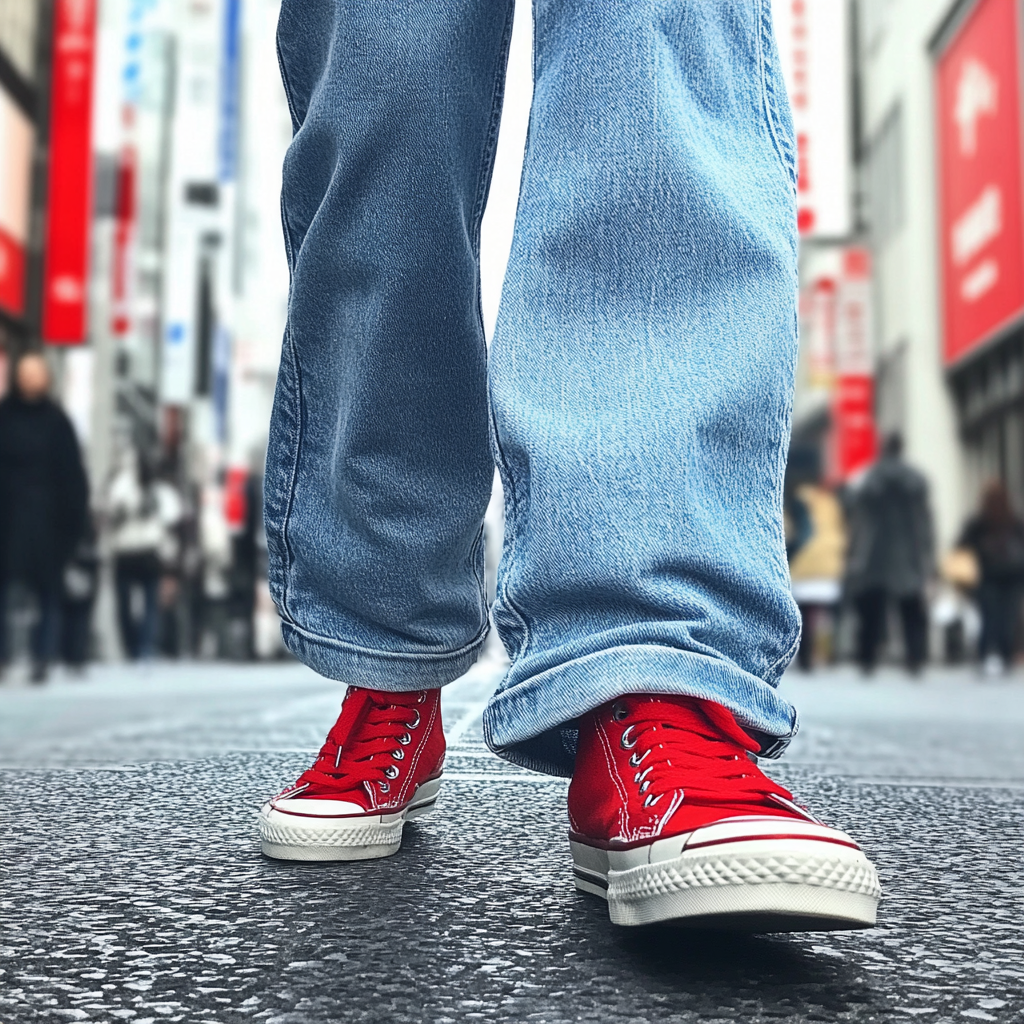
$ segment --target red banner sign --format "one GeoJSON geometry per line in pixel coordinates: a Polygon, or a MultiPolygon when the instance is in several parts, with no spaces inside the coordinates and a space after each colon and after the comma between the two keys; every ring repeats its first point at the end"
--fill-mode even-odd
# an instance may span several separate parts
{"type": "Polygon", "coordinates": [[[20,318],[25,314],[26,256],[29,222],[31,166],[34,143],[34,129],[29,119],[6,92],[0,89],[0,307],[10,315],[20,318]]]}
{"type": "Polygon", "coordinates": [[[9,314],[21,317],[25,311],[26,255],[24,246],[0,226],[0,304],[9,314]]]}
{"type": "Polygon", "coordinates": [[[77,344],[86,340],[89,238],[92,198],[92,105],[96,25],[96,0],[56,0],[54,12],[54,43],[50,119],[50,151],[43,292],[42,331],[44,341],[53,344],[77,344]]]}
{"type": "Polygon", "coordinates": [[[836,296],[835,323],[835,358],[836,382],[832,405],[831,478],[842,482],[865,469],[874,461],[877,453],[877,440],[874,416],[874,361],[871,331],[872,316],[870,255],[866,249],[851,246],[843,252],[842,271],[836,296]]]}
{"type": "Polygon", "coordinates": [[[944,351],[946,363],[954,362],[1024,314],[1024,213],[1022,207],[1020,33],[1018,0],[979,0],[939,59],[937,67],[938,121],[941,198],[940,224],[943,279],[944,351]]]}

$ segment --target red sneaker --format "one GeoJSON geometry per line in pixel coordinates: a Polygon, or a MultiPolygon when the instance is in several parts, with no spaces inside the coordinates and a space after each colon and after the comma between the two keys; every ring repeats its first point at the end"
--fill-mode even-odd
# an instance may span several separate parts
{"type": "Polygon", "coordinates": [[[830,930],[873,926],[880,892],[876,870],[849,835],[825,825],[793,802],[792,794],[765,776],[747,755],[760,749],[723,706],[687,697],[631,695],[605,705],[581,718],[575,772],[569,790],[570,841],[577,889],[607,898],[612,923],[629,926],[669,921],[694,927],[723,927],[757,931],[830,930]]]}
{"type": "Polygon", "coordinates": [[[340,713],[312,767],[291,786],[264,804],[259,815],[263,854],[280,859],[310,861],[359,860],[389,856],[399,851],[404,821],[432,810],[439,790],[445,751],[438,689],[393,693],[349,686],[340,713]]]}

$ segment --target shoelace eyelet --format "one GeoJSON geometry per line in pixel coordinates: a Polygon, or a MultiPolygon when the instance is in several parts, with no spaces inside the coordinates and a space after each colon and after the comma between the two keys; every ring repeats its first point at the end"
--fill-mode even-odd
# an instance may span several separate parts
{"type": "Polygon", "coordinates": [[[404,746],[408,745],[412,739],[411,735],[407,732],[401,736],[397,738],[397,742],[404,746]]]}
{"type": "Polygon", "coordinates": [[[643,806],[646,808],[653,806],[662,798],[663,794],[659,794],[653,797],[649,796],[644,799],[643,806]]]}
{"type": "Polygon", "coordinates": [[[629,710],[625,703],[619,701],[612,704],[612,716],[614,721],[621,722],[627,717],[629,710]]]}
{"type": "Polygon", "coordinates": [[[381,792],[387,794],[390,790],[390,784],[387,782],[380,782],[379,787],[381,792]]]}
{"type": "Polygon", "coordinates": [[[405,756],[404,750],[399,748],[391,752],[391,755],[394,760],[399,761],[403,760],[405,756]]]}
{"type": "Polygon", "coordinates": [[[384,775],[389,779],[393,780],[397,778],[399,774],[399,770],[398,767],[394,765],[390,765],[383,769],[384,775]]]}
{"type": "Polygon", "coordinates": [[[426,691],[421,691],[417,699],[417,704],[422,704],[426,701],[427,697],[426,691]]]}
{"type": "Polygon", "coordinates": [[[627,741],[633,729],[633,726],[628,726],[623,732],[620,739],[620,744],[623,749],[631,749],[637,744],[637,739],[633,737],[632,742],[627,741]]]}
{"type": "Polygon", "coordinates": [[[421,717],[418,711],[414,709],[413,711],[415,718],[412,722],[408,723],[406,727],[410,730],[414,730],[420,725],[421,721],[421,717]]]}
{"type": "Polygon", "coordinates": [[[629,766],[636,768],[639,767],[650,753],[650,748],[642,754],[638,756],[638,752],[631,755],[628,761],[629,766]]]}

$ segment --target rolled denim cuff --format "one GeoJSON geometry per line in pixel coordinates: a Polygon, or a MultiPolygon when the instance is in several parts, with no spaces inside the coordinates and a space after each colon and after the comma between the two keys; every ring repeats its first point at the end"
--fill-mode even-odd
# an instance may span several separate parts
{"type": "Polygon", "coordinates": [[[684,695],[716,702],[732,711],[738,723],[761,743],[763,756],[778,756],[798,730],[797,710],[769,684],[729,662],[706,655],[659,645],[619,646],[582,657],[543,672],[495,694],[483,715],[484,735],[488,746],[501,758],[536,772],[571,777],[575,758],[575,719],[607,702],[629,693],[659,693],[684,695]]]}
{"type": "Polygon", "coordinates": [[[364,648],[339,640],[310,633],[292,623],[284,622],[282,626],[283,639],[289,650],[303,663],[323,676],[355,685],[395,692],[441,687],[465,674],[477,660],[488,633],[486,626],[468,645],[453,651],[391,652],[364,648]]]}

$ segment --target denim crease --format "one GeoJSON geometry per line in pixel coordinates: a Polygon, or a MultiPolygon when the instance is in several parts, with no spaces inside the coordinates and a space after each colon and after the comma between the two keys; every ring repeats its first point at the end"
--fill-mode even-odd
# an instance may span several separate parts
{"type": "Polygon", "coordinates": [[[776,686],[799,641],[799,617],[789,591],[781,512],[796,355],[795,166],[792,125],[764,0],[534,0],[535,91],[513,244],[489,360],[479,310],[479,233],[497,137],[512,13],[512,0],[284,0],[277,41],[296,134],[285,161],[282,212],[292,278],[288,324],[268,450],[265,508],[272,586],[289,648],[326,677],[395,691],[444,685],[473,665],[488,630],[480,530],[496,462],[506,490],[506,537],[492,619],[513,662],[483,716],[487,745],[509,761],[552,774],[572,774],[577,717],[629,691],[686,694],[723,703],[776,754],[796,730],[796,714],[776,686]]]}

